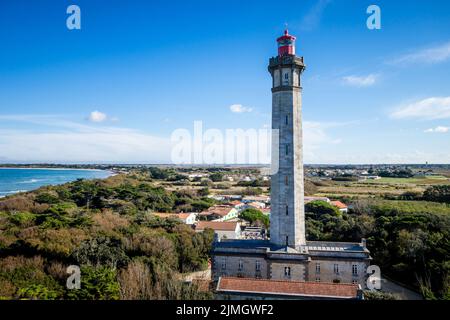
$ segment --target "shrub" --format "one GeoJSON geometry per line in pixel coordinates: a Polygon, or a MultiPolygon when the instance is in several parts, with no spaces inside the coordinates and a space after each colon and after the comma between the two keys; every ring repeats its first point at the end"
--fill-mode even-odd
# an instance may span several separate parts
{"type": "Polygon", "coordinates": [[[116,273],[115,269],[103,266],[102,267],[82,266],[81,271],[81,288],[76,290],[70,290],[67,294],[67,299],[80,300],[118,300],[120,297],[120,288],[116,278],[116,273]]]}

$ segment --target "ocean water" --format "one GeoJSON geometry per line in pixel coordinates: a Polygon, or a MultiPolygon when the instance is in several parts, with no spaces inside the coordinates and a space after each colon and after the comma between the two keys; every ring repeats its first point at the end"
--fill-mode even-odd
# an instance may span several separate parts
{"type": "Polygon", "coordinates": [[[15,193],[33,190],[46,185],[56,185],[74,181],[80,178],[87,179],[97,179],[106,178],[112,174],[111,172],[102,170],[86,170],[64,169],[27,169],[5,168],[0,168],[0,197],[8,196],[15,193]]]}

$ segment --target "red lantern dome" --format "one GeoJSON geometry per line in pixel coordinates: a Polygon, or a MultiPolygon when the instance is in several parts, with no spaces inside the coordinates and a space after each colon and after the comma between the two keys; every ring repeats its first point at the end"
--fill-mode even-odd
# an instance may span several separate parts
{"type": "Polygon", "coordinates": [[[295,55],[295,43],[296,37],[291,35],[290,36],[287,29],[286,29],[283,36],[282,36],[277,39],[278,47],[278,54],[279,56],[290,55],[295,55]]]}

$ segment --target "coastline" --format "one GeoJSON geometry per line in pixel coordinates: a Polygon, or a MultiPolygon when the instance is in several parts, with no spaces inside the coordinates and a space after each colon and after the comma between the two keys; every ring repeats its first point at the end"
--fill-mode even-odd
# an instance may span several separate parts
{"type": "MultiPolygon", "coordinates": [[[[110,177],[118,175],[118,172],[108,169],[96,169],[88,168],[84,169],[80,168],[60,168],[30,167],[0,167],[0,172],[3,170],[26,170],[33,171],[31,170],[54,171],[67,171],[90,172],[101,172],[105,174],[105,176],[99,177],[80,177],[81,179],[92,180],[100,179],[101,180],[106,179],[110,177]]],[[[0,191],[0,199],[1,199],[18,194],[33,191],[46,186],[54,186],[61,185],[75,181],[77,179],[70,179],[67,181],[62,182],[54,181],[49,181],[49,183],[45,183],[32,186],[28,189],[7,190],[0,191]]],[[[0,178],[0,186],[2,182],[0,178]]],[[[30,179],[34,181],[34,178],[30,179]]]]}

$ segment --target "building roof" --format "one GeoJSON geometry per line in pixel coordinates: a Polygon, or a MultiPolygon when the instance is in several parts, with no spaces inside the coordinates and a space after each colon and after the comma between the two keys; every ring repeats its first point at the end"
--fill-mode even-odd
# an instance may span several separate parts
{"type": "Polygon", "coordinates": [[[229,205],[236,206],[244,204],[240,201],[238,200],[234,200],[230,202],[229,201],[229,205]]]}
{"type": "Polygon", "coordinates": [[[329,298],[354,299],[358,298],[359,284],[342,284],[315,282],[286,281],[280,280],[258,279],[248,278],[221,277],[219,280],[216,291],[224,293],[228,292],[276,295],[282,295],[329,298]]]}
{"type": "Polygon", "coordinates": [[[270,200],[270,197],[268,196],[246,196],[242,199],[246,201],[255,201],[266,202],[270,200]]]}
{"type": "Polygon", "coordinates": [[[188,218],[189,216],[193,214],[194,213],[152,213],[155,215],[161,218],[174,218],[184,220],[188,218]]]}
{"type": "Polygon", "coordinates": [[[231,210],[235,209],[234,208],[229,206],[223,205],[216,205],[201,213],[199,214],[205,216],[210,215],[217,215],[223,217],[229,214],[231,210]]]}
{"type": "Polygon", "coordinates": [[[226,222],[206,221],[200,221],[196,226],[196,230],[203,230],[207,228],[214,229],[212,230],[219,231],[235,231],[237,227],[238,223],[236,222],[226,222]]]}
{"type": "Polygon", "coordinates": [[[339,208],[340,209],[346,209],[348,208],[347,205],[346,205],[343,203],[339,201],[331,201],[331,204],[339,208]]]}

